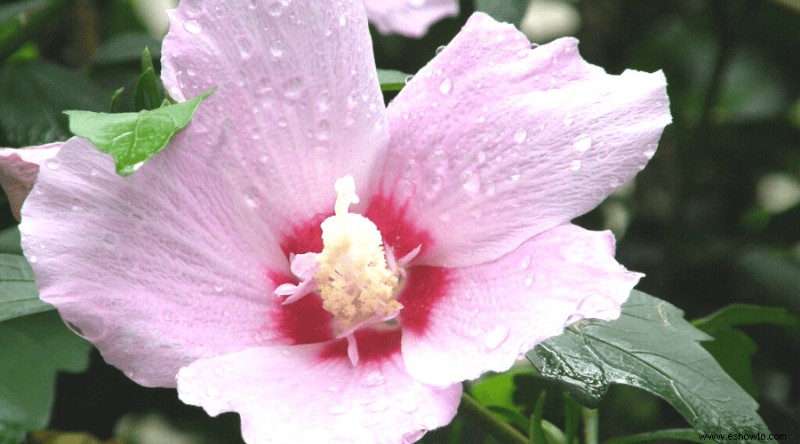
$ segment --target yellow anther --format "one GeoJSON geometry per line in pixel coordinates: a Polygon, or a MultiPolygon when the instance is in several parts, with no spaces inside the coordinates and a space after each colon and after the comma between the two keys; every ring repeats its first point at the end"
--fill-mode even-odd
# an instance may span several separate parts
{"type": "Polygon", "coordinates": [[[317,290],[323,301],[323,308],[333,315],[340,329],[347,330],[369,319],[386,317],[400,310],[403,306],[395,300],[395,291],[398,286],[398,279],[387,265],[384,252],[382,237],[375,224],[363,216],[348,212],[349,205],[358,202],[353,178],[349,175],[336,180],[335,187],[337,198],[334,209],[336,214],[328,218],[321,224],[322,231],[323,251],[316,256],[320,266],[315,276],[317,283],[317,290]]]}

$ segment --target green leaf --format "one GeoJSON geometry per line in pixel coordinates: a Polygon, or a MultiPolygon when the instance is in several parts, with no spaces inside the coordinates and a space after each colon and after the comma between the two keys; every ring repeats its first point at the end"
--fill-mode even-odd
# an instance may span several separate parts
{"type": "Polygon", "coordinates": [[[0,322],[10,319],[45,311],[52,310],[52,306],[40,300],[38,296],[38,290],[34,278],[33,272],[24,256],[10,254],[0,254],[0,322]]]}
{"type": "Polygon", "coordinates": [[[134,88],[134,106],[136,111],[157,109],[163,104],[165,94],[160,84],[156,75],[149,48],[145,47],[141,57],[142,72],[137,81],[134,88]]]}
{"type": "Polygon", "coordinates": [[[529,4],[529,0],[475,0],[474,2],[476,11],[485,12],[496,20],[511,23],[518,26],[522,20],[529,4]]]}
{"type": "Polygon", "coordinates": [[[111,154],[115,161],[117,173],[123,176],[128,176],[137,170],[144,162],[164,148],[175,134],[187,125],[201,102],[214,92],[210,90],[188,101],[152,110],[144,110],[137,113],[126,113],[112,114],[81,111],[67,111],[71,132],[90,140],[100,151],[111,154]]]}
{"type": "Polygon", "coordinates": [[[88,365],[88,353],[92,346],[67,329],[55,311],[23,317],[0,323],[0,373],[0,442],[11,441],[19,429],[32,430],[44,427],[48,421],[52,404],[55,376],[58,371],[79,372],[84,371],[88,365]]]}
{"type": "Polygon", "coordinates": [[[21,63],[6,63],[0,70],[0,145],[19,147],[42,144],[67,139],[70,135],[67,118],[62,112],[67,109],[79,109],[95,111],[105,111],[107,98],[91,81],[71,71],[45,62],[38,61],[21,63]]]}
{"type": "Polygon", "coordinates": [[[757,391],[752,371],[751,360],[757,349],[756,343],[740,330],[732,327],[745,325],[762,324],[768,324],[794,326],[798,324],[797,318],[789,314],[785,309],[743,304],[733,304],[718,311],[706,317],[692,322],[696,327],[713,337],[715,341],[709,341],[702,344],[717,360],[727,373],[752,395],[756,395],[757,391]]]}
{"type": "Polygon", "coordinates": [[[670,429],[620,437],[617,437],[604,441],[603,444],[627,444],[644,442],[649,443],[656,441],[667,440],[677,440],[690,442],[705,443],[712,442],[712,439],[701,440],[698,435],[698,432],[693,429],[670,429]]]}
{"type": "Polygon", "coordinates": [[[668,303],[634,290],[624,305],[621,317],[615,321],[582,321],[570,327],[561,335],[538,344],[527,356],[543,376],[560,380],[579,401],[588,405],[598,405],[611,383],[637,387],[665,399],[700,433],[768,433],[768,429],[756,412],[758,405],[719,365],[698,342],[710,338],[686,321],[681,311],[668,303]]]}
{"type": "Polygon", "coordinates": [[[18,227],[15,225],[0,231],[0,253],[22,255],[20,233],[18,227]]]}
{"type": "Polygon", "coordinates": [[[539,395],[530,423],[530,427],[529,434],[530,444],[548,444],[542,425],[543,418],[542,417],[544,406],[546,399],[546,391],[544,391],[539,395]]]}
{"type": "Polygon", "coordinates": [[[399,91],[405,86],[406,80],[411,77],[410,75],[400,71],[394,70],[390,70],[378,69],[378,77],[382,92],[399,91]]]}

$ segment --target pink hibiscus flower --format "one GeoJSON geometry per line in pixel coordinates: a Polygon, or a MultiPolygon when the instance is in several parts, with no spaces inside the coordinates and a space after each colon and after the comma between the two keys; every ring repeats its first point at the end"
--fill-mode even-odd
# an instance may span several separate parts
{"type": "Polygon", "coordinates": [[[581,318],[614,319],[639,277],[614,261],[614,238],[607,232],[590,232],[568,222],[591,209],[645,166],[670,118],[663,74],[627,71],[617,77],[582,61],[571,38],[532,49],[527,39],[511,26],[476,13],[452,42],[415,76],[387,108],[377,81],[364,8],[359,1],[250,3],[250,8],[231,8],[223,0],[185,1],[170,15],[171,29],[163,44],[163,82],[179,102],[217,86],[186,129],[130,178],[117,177],[112,160],[81,138],[72,138],[39,174],[35,187],[22,209],[23,248],[36,273],[42,297],[101,351],[105,359],[141,385],[175,387],[184,402],[203,406],[212,416],[229,410],[241,414],[243,435],[248,442],[408,442],[452,420],[459,402],[462,381],[509,368],[523,352],[581,318]]]}
{"type": "Polygon", "coordinates": [[[422,37],[427,31],[430,26],[445,17],[458,15],[459,9],[458,0],[363,0],[369,19],[381,33],[386,34],[394,33],[417,38],[422,37]]]}

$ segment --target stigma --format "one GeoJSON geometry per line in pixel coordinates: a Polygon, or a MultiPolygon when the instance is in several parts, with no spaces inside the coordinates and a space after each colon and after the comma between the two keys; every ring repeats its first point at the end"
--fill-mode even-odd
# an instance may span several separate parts
{"type": "Polygon", "coordinates": [[[333,215],[321,223],[323,250],[316,257],[318,267],[314,275],[316,290],[323,302],[323,308],[333,315],[338,329],[342,332],[351,330],[365,324],[382,322],[397,315],[403,306],[396,299],[396,291],[399,285],[399,278],[387,263],[382,236],[375,224],[363,216],[349,212],[349,206],[359,202],[353,177],[349,175],[336,180],[334,187],[337,194],[333,215]]]}

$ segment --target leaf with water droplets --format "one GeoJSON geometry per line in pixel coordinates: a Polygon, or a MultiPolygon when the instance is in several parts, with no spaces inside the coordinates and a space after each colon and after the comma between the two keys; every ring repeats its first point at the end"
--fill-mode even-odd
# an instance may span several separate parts
{"type": "Polygon", "coordinates": [[[6,320],[53,309],[53,307],[39,299],[33,272],[24,256],[12,254],[0,254],[0,321],[6,320]]]}
{"type": "Polygon", "coordinates": [[[599,403],[611,383],[637,387],[663,398],[675,407],[695,429],[703,433],[738,433],[742,434],[769,433],[768,429],[756,412],[758,405],[719,365],[699,342],[710,338],[685,320],[681,311],[666,302],[634,290],[623,307],[622,314],[616,321],[582,321],[570,327],[561,335],[542,342],[526,355],[543,376],[558,380],[582,403],[592,406],[599,403]]]}
{"type": "Polygon", "coordinates": [[[7,438],[20,430],[33,430],[41,428],[47,424],[53,399],[54,386],[56,373],[60,371],[79,372],[84,371],[88,365],[90,344],[69,331],[56,312],[52,311],[18,318],[0,323],[0,368],[0,442],[11,442],[7,438]]]}
{"type": "Polygon", "coordinates": [[[380,85],[383,92],[400,91],[405,86],[407,79],[411,79],[411,75],[395,70],[378,69],[377,72],[380,85]]]}
{"type": "Polygon", "coordinates": [[[137,113],[122,113],[114,114],[79,111],[67,111],[70,129],[74,134],[86,138],[96,146],[100,151],[111,154],[115,161],[117,173],[123,176],[128,176],[137,170],[144,162],[164,148],[175,134],[188,124],[201,102],[215,91],[210,90],[188,101],[151,110],[144,110],[137,113]]]}

